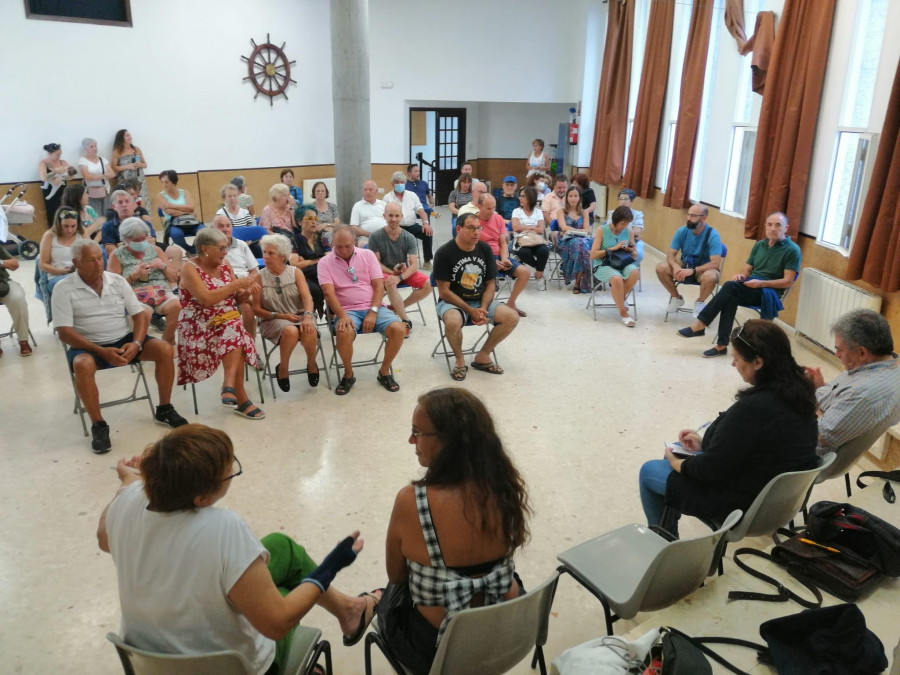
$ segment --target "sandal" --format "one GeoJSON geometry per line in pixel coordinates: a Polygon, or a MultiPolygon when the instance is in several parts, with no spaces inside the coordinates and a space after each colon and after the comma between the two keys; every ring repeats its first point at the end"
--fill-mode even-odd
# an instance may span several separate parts
{"type": "Polygon", "coordinates": [[[407,319],[401,321],[406,325],[407,329],[405,339],[410,337],[411,334],[413,329],[413,326],[411,321],[407,319]]]}
{"type": "Polygon", "coordinates": [[[635,327],[636,321],[629,315],[630,316],[620,317],[622,321],[626,327],[635,327]]]}
{"type": "Polygon", "coordinates": [[[261,409],[256,407],[249,399],[234,409],[234,413],[251,420],[260,420],[265,419],[265,414],[261,409]]]}
{"type": "Polygon", "coordinates": [[[576,286],[577,287],[573,288],[573,294],[581,294],[581,290],[580,288],[576,286]]]}
{"type": "Polygon", "coordinates": [[[28,341],[19,341],[20,353],[21,357],[26,357],[32,355],[32,349],[28,341]]]}
{"type": "Polygon", "coordinates": [[[366,608],[361,615],[359,624],[354,633],[349,636],[346,635],[342,636],[342,642],[344,646],[352,646],[358,643],[365,633],[368,627],[375,615],[377,606],[383,594],[384,589],[377,589],[369,593],[361,593],[358,597],[366,597],[366,608]],[[367,599],[371,597],[375,602],[370,604],[367,599]]]}
{"type": "Polygon", "coordinates": [[[335,389],[335,393],[342,396],[349,393],[356,381],[355,375],[350,377],[351,378],[342,377],[340,382],[335,389]]]}
{"type": "Polygon", "coordinates": [[[452,369],[451,376],[454,381],[461,381],[465,380],[467,374],[468,366],[457,366],[452,369]]]}
{"type": "Polygon", "coordinates": [[[236,390],[232,387],[224,387],[221,391],[221,404],[224,406],[233,408],[237,407],[238,403],[236,396],[236,390]]]}
{"type": "Polygon", "coordinates": [[[319,382],[319,371],[317,370],[313,372],[307,369],[307,376],[308,382],[311,387],[316,387],[319,382]]]}
{"type": "Polygon", "coordinates": [[[378,383],[382,385],[386,390],[393,393],[398,391],[400,387],[398,383],[394,380],[393,376],[390,372],[385,375],[379,373],[377,377],[378,383]]]}
{"type": "Polygon", "coordinates": [[[491,374],[496,375],[502,375],[504,372],[502,368],[498,365],[492,362],[486,363],[481,363],[474,361],[470,364],[474,369],[491,374]]]}

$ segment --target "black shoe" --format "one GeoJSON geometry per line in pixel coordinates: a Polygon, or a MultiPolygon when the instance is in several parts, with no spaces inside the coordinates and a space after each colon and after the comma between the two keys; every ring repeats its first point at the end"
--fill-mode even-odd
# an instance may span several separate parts
{"type": "Polygon", "coordinates": [[[155,315],[151,318],[150,325],[157,330],[162,333],[164,333],[166,329],[166,320],[163,316],[155,315]]]}
{"type": "Polygon", "coordinates": [[[156,407],[155,421],[159,424],[168,426],[172,428],[176,428],[188,423],[186,419],[179,415],[171,404],[156,407]]]}
{"type": "Polygon", "coordinates": [[[101,420],[92,424],[91,428],[92,440],[92,451],[96,454],[104,454],[110,451],[111,447],[109,436],[110,431],[107,423],[101,420]]]}

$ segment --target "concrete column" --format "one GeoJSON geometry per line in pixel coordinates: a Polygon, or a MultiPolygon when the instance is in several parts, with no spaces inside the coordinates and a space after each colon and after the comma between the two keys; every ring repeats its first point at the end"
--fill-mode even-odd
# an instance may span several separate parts
{"type": "Polygon", "coordinates": [[[336,171],[337,208],[342,222],[348,223],[353,204],[361,198],[361,183],[370,178],[371,168],[368,14],[368,0],[330,0],[331,20],[332,78],[334,128],[334,152],[336,171]]]}

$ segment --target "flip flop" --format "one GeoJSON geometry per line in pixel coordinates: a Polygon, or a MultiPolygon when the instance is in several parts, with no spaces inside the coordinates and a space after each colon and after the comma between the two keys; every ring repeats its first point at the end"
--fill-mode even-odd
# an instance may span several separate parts
{"type": "Polygon", "coordinates": [[[261,409],[256,407],[249,399],[234,409],[234,413],[251,420],[260,420],[265,419],[265,414],[261,409]]]}
{"type": "Polygon", "coordinates": [[[376,589],[375,591],[362,593],[356,597],[375,598],[375,603],[370,605],[367,599],[367,605],[366,610],[361,614],[359,625],[352,635],[348,636],[342,636],[342,642],[344,646],[352,646],[358,643],[365,633],[369,625],[374,617],[377,605],[383,595],[384,589],[376,589]],[[371,614],[369,611],[371,606],[371,614]]]}
{"type": "Polygon", "coordinates": [[[335,394],[341,396],[345,395],[349,393],[356,381],[355,375],[349,378],[342,377],[340,382],[335,389],[335,394]]]}
{"type": "Polygon", "coordinates": [[[236,390],[231,387],[225,387],[221,389],[221,404],[226,407],[235,408],[237,407],[238,403],[236,396],[236,390]]]}
{"type": "Polygon", "coordinates": [[[451,373],[452,379],[456,381],[461,381],[465,380],[467,374],[468,366],[458,366],[454,367],[451,373]]]}
{"type": "Polygon", "coordinates": [[[502,368],[493,362],[484,364],[473,361],[471,364],[472,368],[484,372],[495,375],[502,375],[504,372],[502,368]]]}
{"type": "Polygon", "coordinates": [[[517,312],[520,317],[527,317],[527,313],[517,307],[513,307],[512,309],[517,312]]]}
{"type": "Polygon", "coordinates": [[[377,376],[378,383],[382,385],[386,390],[393,393],[398,391],[400,387],[398,383],[394,379],[392,374],[383,375],[379,373],[377,376]]]}

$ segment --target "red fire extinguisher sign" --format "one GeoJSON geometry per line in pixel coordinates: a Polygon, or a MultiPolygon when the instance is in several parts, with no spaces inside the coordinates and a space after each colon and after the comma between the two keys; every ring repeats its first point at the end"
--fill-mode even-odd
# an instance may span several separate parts
{"type": "Polygon", "coordinates": [[[576,145],[578,142],[578,124],[573,122],[569,126],[569,137],[568,141],[570,145],[576,145]]]}

